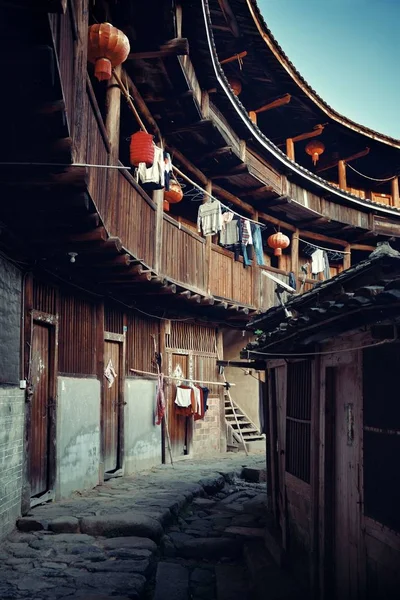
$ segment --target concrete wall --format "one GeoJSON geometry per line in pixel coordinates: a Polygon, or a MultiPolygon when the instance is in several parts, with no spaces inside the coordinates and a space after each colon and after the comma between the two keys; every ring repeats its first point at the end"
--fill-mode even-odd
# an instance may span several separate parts
{"type": "Polygon", "coordinates": [[[21,503],[22,475],[23,461],[23,451],[25,396],[24,392],[13,386],[0,386],[0,540],[14,528],[16,519],[20,515],[21,503]]]}
{"type": "Polygon", "coordinates": [[[124,473],[129,474],[161,464],[162,460],[162,448],[161,425],[155,425],[156,387],[156,382],[147,380],[125,379],[125,395],[124,399],[126,403],[124,419],[124,473]]]}
{"type": "Polygon", "coordinates": [[[100,382],[94,378],[58,377],[57,431],[57,440],[56,445],[57,459],[56,498],[64,498],[70,496],[74,491],[79,490],[89,489],[97,485],[99,481],[100,451],[100,382]]]}
{"type": "MultiPolygon", "coordinates": [[[[233,400],[248,416],[257,427],[260,427],[259,410],[259,382],[257,373],[253,371],[252,373],[254,377],[250,375],[245,375],[243,370],[238,368],[229,367],[225,369],[225,374],[228,381],[237,385],[231,389],[231,395],[233,400]]],[[[241,331],[230,329],[226,329],[223,333],[224,355],[224,360],[240,360],[240,352],[246,345],[249,341],[253,341],[254,336],[247,333],[244,337],[241,331]]]]}

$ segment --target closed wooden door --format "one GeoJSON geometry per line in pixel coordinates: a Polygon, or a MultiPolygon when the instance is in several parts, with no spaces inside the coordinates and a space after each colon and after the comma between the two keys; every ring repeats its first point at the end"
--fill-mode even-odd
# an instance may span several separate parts
{"type": "Polygon", "coordinates": [[[51,331],[48,326],[35,322],[32,329],[31,372],[30,376],[33,392],[31,403],[31,417],[29,441],[29,480],[31,488],[31,496],[38,496],[48,491],[49,487],[50,441],[50,413],[52,401],[50,395],[51,367],[50,353],[51,331]]]}
{"type": "MultiPolygon", "coordinates": [[[[178,458],[189,454],[192,432],[192,419],[187,417],[176,414],[176,406],[174,402],[176,395],[176,382],[171,382],[168,386],[168,423],[172,454],[173,458],[178,458]]],[[[182,376],[182,381],[186,380],[189,375],[188,370],[189,366],[188,361],[188,355],[171,353],[169,357],[169,371],[172,376],[182,376]]],[[[168,451],[165,455],[168,456],[168,451]]]]}
{"type": "Polygon", "coordinates": [[[121,406],[123,402],[121,395],[121,389],[120,380],[122,373],[120,372],[121,366],[120,354],[121,350],[121,343],[114,341],[105,341],[105,348],[104,363],[107,370],[107,366],[111,375],[111,379],[104,378],[103,428],[104,468],[106,472],[115,471],[119,466],[120,426],[120,418],[121,406]]]}
{"type": "Polygon", "coordinates": [[[348,354],[348,363],[337,366],[335,370],[336,381],[334,382],[335,396],[335,411],[334,422],[335,438],[333,443],[334,461],[334,504],[333,508],[334,526],[334,542],[333,546],[334,566],[335,598],[339,600],[356,600],[359,596],[363,578],[362,571],[361,498],[360,446],[361,424],[361,386],[358,353],[348,354]]]}

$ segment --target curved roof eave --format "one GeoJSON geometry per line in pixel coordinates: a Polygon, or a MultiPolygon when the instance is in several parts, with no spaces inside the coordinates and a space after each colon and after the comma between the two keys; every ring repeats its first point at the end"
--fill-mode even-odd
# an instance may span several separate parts
{"type": "Polygon", "coordinates": [[[256,0],[245,0],[255,24],[262,38],[272,53],[303,93],[307,95],[318,108],[331,118],[342,125],[356,132],[364,135],[372,139],[390,146],[400,149],[400,140],[388,136],[357,123],[339,113],[327,104],[308,83],[297,70],[293,64],[284,52],[270,31],[259,8],[256,0]]]}
{"type": "Polygon", "coordinates": [[[299,176],[310,184],[326,190],[330,194],[353,204],[357,204],[369,210],[375,210],[392,216],[399,217],[400,210],[393,207],[388,207],[370,200],[363,200],[356,196],[348,192],[339,189],[331,185],[326,181],[303,167],[299,164],[293,161],[268,139],[261,131],[251,120],[248,115],[246,110],[230,88],[228,81],[219,62],[213,36],[211,29],[211,21],[209,11],[208,0],[201,0],[202,10],[207,40],[212,64],[216,79],[223,90],[235,111],[254,138],[266,150],[283,165],[299,176]]]}

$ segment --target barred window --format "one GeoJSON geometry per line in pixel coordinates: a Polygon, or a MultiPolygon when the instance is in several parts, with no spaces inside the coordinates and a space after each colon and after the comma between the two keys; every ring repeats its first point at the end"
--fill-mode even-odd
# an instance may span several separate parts
{"type": "Polygon", "coordinates": [[[311,361],[300,361],[302,362],[289,363],[287,369],[287,404],[286,427],[286,471],[296,477],[310,484],[310,450],[311,428],[311,361]]]}

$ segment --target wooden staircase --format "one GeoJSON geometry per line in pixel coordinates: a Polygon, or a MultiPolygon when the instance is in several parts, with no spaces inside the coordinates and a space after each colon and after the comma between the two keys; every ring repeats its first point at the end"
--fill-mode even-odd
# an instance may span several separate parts
{"type": "Polygon", "coordinates": [[[242,437],[248,451],[265,451],[265,435],[260,433],[258,428],[238,405],[232,400],[225,396],[225,419],[227,427],[227,449],[233,451],[244,450],[242,437]]]}

